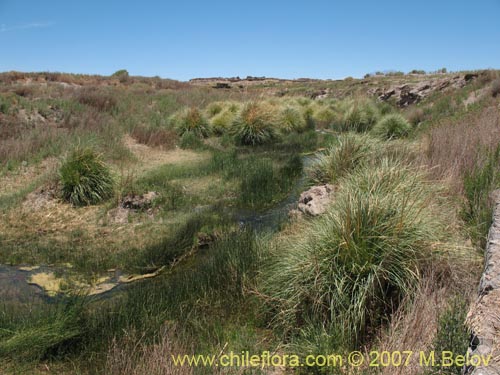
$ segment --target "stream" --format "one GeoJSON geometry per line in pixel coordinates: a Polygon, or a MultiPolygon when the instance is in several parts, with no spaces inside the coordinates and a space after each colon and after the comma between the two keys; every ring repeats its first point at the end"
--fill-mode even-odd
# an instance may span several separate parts
{"type": "MultiPolygon", "coordinates": [[[[59,266],[51,266],[45,265],[30,267],[0,265],[0,302],[25,304],[38,303],[49,303],[57,299],[57,293],[51,293],[39,286],[36,280],[51,274],[55,279],[45,280],[45,285],[55,284],[62,277],[69,272],[69,269],[59,266]]],[[[240,226],[246,226],[258,232],[265,231],[276,231],[288,216],[288,212],[297,206],[298,197],[304,188],[307,181],[305,171],[294,185],[287,197],[268,210],[260,212],[238,209],[229,212],[240,226]]],[[[134,278],[124,278],[120,270],[111,270],[107,277],[103,277],[102,282],[90,291],[90,296],[108,297],[123,289],[132,281],[153,277],[159,273],[154,273],[134,278]]],[[[314,156],[309,155],[303,157],[304,169],[312,163],[314,156]]]]}

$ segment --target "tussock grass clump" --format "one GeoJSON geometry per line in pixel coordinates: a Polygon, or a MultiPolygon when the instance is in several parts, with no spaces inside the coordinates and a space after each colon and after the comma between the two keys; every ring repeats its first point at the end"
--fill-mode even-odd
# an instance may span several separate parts
{"type": "Polygon", "coordinates": [[[223,102],[213,102],[209,104],[208,105],[205,110],[206,113],[208,118],[212,118],[214,116],[218,114],[224,109],[225,105],[225,103],[223,102]]]}
{"type": "Polygon", "coordinates": [[[311,179],[315,183],[335,183],[341,177],[351,172],[369,159],[375,142],[368,137],[349,133],[340,136],[337,140],[325,153],[318,156],[316,161],[312,166],[308,168],[308,173],[311,179]]]}
{"type": "Polygon", "coordinates": [[[316,107],[314,110],[313,114],[313,118],[318,127],[322,128],[326,128],[331,126],[335,123],[338,118],[338,116],[334,110],[332,108],[328,107],[316,107]]]}
{"type": "Polygon", "coordinates": [[[239,107],[236,103],[231,103],[225,107],[221,109],[221,111],[216,114],[211,118],[210,122],[213,132],[217,135],[221,135],[226,133],[230,128],[236,117],[238,113],[239,107]]]}
{"type": "Polygon", "coordinates": [[[301,111],[291,106],[287,106],[283,109],[282,109],[279,115],[279,124],[282,130],[286,132],[292,132],[290,131],[300,132],[304,131],[306,127],[306,121],[305,117],[301,111]]]}
{"type": "Polygon", "coordinates": [[[388,140],[398,138],[402,138],[408,135],[411,130],[411,126],[407,120],[402,116],[398,114],[391,114],[383,117],[377,123],[373,129],[373,134],[383,139],[388,140]]]}
{"type": "Polygon", "coordinates": [[[375,104],[367,100],[364,101],[357,102],[348,106],[344,110],[341,121],[340,128],[345,131],[350,130],[360,132],[370,131],[380,118],[380,113],[375,104]]]}
{"type": "Polygon", "coordinates": [[[64,199],[76,206],[90,205],[99,203],[111,197],[113,193],[114,183],[110,170],[95,151],[89,148],[76,148],[61,165],[59,173],[62,186],[62,194],[64,199]]]}
{"type": "Polygon", "coordinates": [[[274,107],[264,102],[251,102],[244,105],[244,106],[235,120],[232,125],[232,132],[237,142],[243,145],[258,145],[273,142],[277,137],[277,122],[274,107]]]}
{"type": "Polygon", "coordinates": [[[182,110],[173,115],[170,119],[171,124],[181,137],[186,133],[191,133],[201,138],[207,137],[210,134],[208,122],[204,116],[201,111],[194,107],[182,110]]]}
{"type": "Polygon", "coordinates": [[[361,168],[342,181],[341,188],[332,205],[325,215],[297,230],[295,235],[278,241],[264,270],[261,291],[268,299],[271,312],[275,323],[292,336],[316,327],[328,327],[328,334],[335,338],[334,342],[342,342],[343,348],[351,347],[366,338],[370,328],[375,328],[404,298],[414,293],[419,281],[420,270],[425,260],[431,257],[431,245],[439,236],[440,221],[431,204],[432,191],[420,173],[396,163],[385,160],[376,167],[361,168]]]}

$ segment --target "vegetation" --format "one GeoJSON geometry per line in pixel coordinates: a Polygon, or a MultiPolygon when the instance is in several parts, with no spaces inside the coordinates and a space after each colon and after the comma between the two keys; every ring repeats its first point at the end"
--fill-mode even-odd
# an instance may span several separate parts
{"type": "Polygon", "coordinates": [[[308,170],[310,177],[314,183],[335,183],[340,178],[353,171],[358,167],[370,160],[376,142],[365,136],[360,136],[353,134],[346,134],[339,137],[336,143],[332,144],[326,152],[319,155],[314,163],[308,170]]]}
{"type": "Polygon", "coordinates": [[[382,139],[387,139],[387,140],[405,137],[410,133],[411,126],[406,119],[402,116],[398,114],[392,114],[382,117],[373,128],[373,134],[382,139]]]}
{"type": "Polygon", "coordinates": [[[431,255],[431,243],[437,239],[441,224],[430,203],[432,193],[420,173],[383,159],[379,166],[360,169],[341,182],[341,189],[327,214],[314,222],[303,231],[278,245],[265,271],[262,291],[269,300],[273,322],[290,334],[297,335],[303,330],[326,327],[327,333],[339,340],[332,349],[353,348],[355,344],[367,338],[370,327],[376,327],[403,298],[414,293],[419,281],[420,268],[431,255]]]}
{"type": "Polygon", "coordinates": [[[113,179],[110,171],[101,158],[94,150],[77,148],[69,156],[60,167],[60,176],[62,188],[62,194],[64,199],[76,206],[96,204],[101,202],[111,197],[113,193],[113,179]]]}
{"type": "Polygon", "coordinates": [[[201,138],[209,136],[209,130],[208,123],[201,112],[196,108],[189,108],[181,111],[173,115],[170,120],[172,126],[176,129],[180,136],[182,136],[187,133],[190,133],[196,136],[201,138]]]}
{"type": "MultiPolygon", "coordinates": [[[[264,350],[315,354],[383,348],[410,349],[432,346],[435,351],[465,352],[467,331],[462,324],[481,269],[480,253],[491,219],[491,191],[498,187],[500,173],[498,136],[499,128],[498,96],[478,94],[494,88],[497,72],[480,73],[463,87],[448,86],[405,108],[370,97],[376,88],[448,77],[416,71],[403,77],[399,72],[380,73],[362,82],[352,78],[341,81],[250,81],[221,90],[203,82],[189,83],[128,75],[125,70],[108,77],[46,73],[0,73],[0,262],[4,264],[43,266],[37,271],[18,271],[15,287],[9,284],[6,299],[0,282],[0,359],[6,374],[43,372],[93,374],[220,373],[214,368],[174,368],[168,359],[171,352],[189,353],[260,352],[264,350]],[[300,193],[312,184],[334,184],[331,203],[320,217],[288,216],[300,193]],[[25,275],[47,269],[63,281],[58,297],[17,298],[15,294],[25,275]],[[122,285],[103,295],[89,296],[89,286],[111,283],[119,279],[122,285]]],[[[327,368],[302,368],[298,373],[326,373],[327,368]]]]}
{"type": "Polygon", "coordinates": [[[277,136],[277,132],[275,128],[276,118],[272,107],[267,104],[255,102],[251,102],[244,105],[244,106],[238,116],[235,120],[232,127],[232,131],[238,143],[244,145],[258,145],[272,142],[277,136]]]}

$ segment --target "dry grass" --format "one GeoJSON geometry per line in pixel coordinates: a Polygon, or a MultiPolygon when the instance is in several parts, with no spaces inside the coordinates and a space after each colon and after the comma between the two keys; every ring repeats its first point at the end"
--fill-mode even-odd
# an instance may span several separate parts
{"type": "MultiPolygon", "coordinates": [[[[431,266],[429,272],[423,279],[419,290],[413,302],[406,308],[401,309],[393,316],[389,325],[384,332],[379,333],[377,340],[371,350],[395,352],[399,351],[410,350],[416,353],[420,351],[427,353],[432,350],[439,323],[439,318],[448,305],[453,296],[460,295],[470,304],[475,296],[477,278],[481,267],[479,258],[475,258],[464,264],[457,264],[455,260],[438,270],[431,266]],[[463,272],[466,267],[470,270],[467,274],[463,272]]],[[[418,355],[413,355],[409,366],[396,367],[392,366],[384,367],[382,374],[387,375],[401,375],[406,374],[411,375],[424,373],[425,369],[418,363],[418,355]]]]}
{"type": "Polygon", "coordinates": [[[107,355],[105,368],[105,373],[109,375],[162,375],[166,374],[173,375],[190,375],[194,373],[192,368],[188,366],[174,366],[170,356],[172,354],[184,354],[189,352],[173,336],[170,332],[165,329],[160,333],[156,342],[152,344],[147,344],[140,341],[143,339],[136,334],[131,334],[127,335],[119,341],[113,341],[107,355]]]}
{"type": "Polygon", "coordinates": [[[460,119],[449,119],[431,129],[426,137],[426,161],[429,165],[431,174],[434,178],[448,181],[454,192],[462,193],[462,178],[466,172],[470,172],[474,167],[483,162],[480,158],[484,150],[494,151],[499,142],[498,134],[500,134],[500,114],[496,103],[477,113],[470,113],[460,119]]]}
{"type": "Polygon", "coordinates": [[[136,140],[140,143],[152,147],[160,147],[167,150],[174,148],[178,140],[177,134],[173,131],[168,129],[158,128],[150,128],[140,125],[133,128],[130,135],[136,140]]]}
{"type": "Polygon", "coordinates": [[[12,194],[27,186],[32,182],[42,177],[42,176],[55,173],[58,162],[56,158],[50,157],[38,164],[23,166],[11,172],[7,172],[3,175],[0,174],[0,196],[5,195],[12,194]]]}
{"type": "Polygon", "coordinates": [[[164,150],[157,148],[149,147],[148,145],[140,143],[127,134],[124,138],[124,144],[132,153],[138,161],[139,163],[135,165],[134,169],[141,173],[151,170],[163,164],[181,164],[193,162],[198,162],[204,160],[208,154],[177,148],[170,150],[164,150]]]}

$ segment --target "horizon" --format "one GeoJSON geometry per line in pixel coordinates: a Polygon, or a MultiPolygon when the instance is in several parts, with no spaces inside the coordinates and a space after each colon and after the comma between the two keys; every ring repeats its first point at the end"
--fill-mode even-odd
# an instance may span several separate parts
{"type": "Polygon", "coordinates": [[[500,30],[496,25],[496,16],[500,11],[500,0],[481,0],[475,8],[464,2],[443,1],[438,4],[426,0],[416,5],[387,1],[382,4],[363,1],[347,4],[338,4],[322,0],[306,4],[297,1],[265,3],[261,0],[248,4],[236,4],[225,0],[212,3],[193,1],[174,4],[152,1],[138,5],[131,1],[99,3],[93,0],[80,4],[72,4],[59,0],[41,3],[29,1],[22,3],[6,0],[0,2],[0,42],[5,52],[0,62],[0,71],[55,72],[109,76],[119,69],[126,69],[131,76],[159,77],[185,81],[195,78],[262,76],[283,79],[309,78],[314,79],[342,79],[348,77],[360,78],[376,71],[401,71],[406,73],[414,69],[433,72],[445,67],[452,72],[500,68],[500,30]]]}

